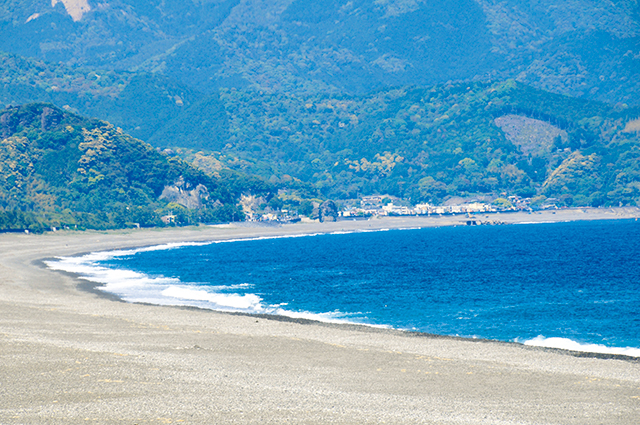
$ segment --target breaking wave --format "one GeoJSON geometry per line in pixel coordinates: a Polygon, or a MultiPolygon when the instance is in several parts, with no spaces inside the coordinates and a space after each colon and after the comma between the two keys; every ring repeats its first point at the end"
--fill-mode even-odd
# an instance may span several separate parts
{"type": "MultiPolygon", "coordinates": [[[[283,308],[286,304],[266,305],[260,296],[251,293],[239,294],[230,291],[251,289],[252,285],[247,283],[231,285],[200,284],[183,282],[178,279],[161,276],[151,276],[131,270],[106,267],[103,262],[119,257],[130,256],[140,252],[144,252],[175,249],[186,246],[202,246],[210,244],[232,242],[237,240],[218,241],[194,243],[174,243],[142,248],[91,253],[76,257],[59,257],[44,262],[51,269],[76,274],[81,279],[98,284],[96,289],[116,296],[124,301],[135,303],[146,303],[169,306],[189,306],[225,312],[239,312],[251,314],[267,314],[284,316],[297,319],[305,319],[331,323],[351,323],[347,318],[353,314],[336,311],[332,312],[316,313],[301,311],[289,311],[283,308]]],[[[315,236],[317,234],[302,234],[304,235],[278,236],[274,238],[315,236]]],[[[249,240],[273,239],[272,236],[263,238],[239,239],[244,241],[249,240]]]]}
{"type": "Polygon", "coordinates": [[[530,346],[553,348],[575,351],[593,353],[607,354],[622,355],[634,357],[640,357],[640,348],[628,347],[613,347],[597,344],[581,343],[565,338],[556,337],[546,338],[543,336],[537,336],[539,337],[524,341],[518,341],[525,345],[530,346]]]}

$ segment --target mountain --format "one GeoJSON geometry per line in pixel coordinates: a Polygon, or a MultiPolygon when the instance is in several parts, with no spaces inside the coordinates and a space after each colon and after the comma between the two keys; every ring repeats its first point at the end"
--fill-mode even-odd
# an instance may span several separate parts
{"type": "Polygon", "coordinates": [[[229,90],[223,91],[221,97],[229,116],[229,139],[225,145],[210,145],[217,157],[230,168],[258,175],[275,183],[283,183],[292,178],[312,183],[326,198],[351,199],[374,193],[386,193],[417,202],[440,202],[451,197],[495,196],[502,193],[532,197],[560,198],[559,205],[615,205],[639,202],[640,165],[635,160],[640,144],[637,130],[640,108],[613,107],[603,103],[582,100],[543,91],[510,80],[505,82],[450,84],[426,88],[414,87],[385,90],[364,96],[298,96],[229,90]]]}
{"type": "Polygon", "coordinates": [[[31,104],[0,111],[0,229],[39,229],[50,227],[108,228],[131,226],[162,226],[161,216],[167,216],[175,224],[241,220],[243,215],[238,203],[241,193],[267,193],[271,188],[260,181],[222,170],[218,178],[208,175],[173,156],[163,155],[151,146],[132,137],[107,122],[82,117],[47,104],[31,104]]]}
{"type": "Polygon", "coordinates": [[[637,203],[639,174],[632,155],[638,147],[638,133],[631,129],[640,115],[640,108],[608,104],[557,95],[509,80],[505,82],[448,84],[430,87],[403,87],[381,90],[367,95],[262,93],[247,89],[220,89],[219,94],[208,96],[171,82],[168,78],[154,74],[89,71],[4,55],[4,86],[0,94],[24,101],[48,100],[88,114],[106,117],[126,131],[143,138],[156,147],[169,149],[211,173],[223,169],[229,178],[232,172],[258,176],[288,193],[294,203],[286,207],[296,209],[303,200],[316,198],[351,199],[374,193],[386,193],[415,202],[442,202],[452,197],[494,197],[503,193],[543,199],[557,197],[559,205],[612,205],[637,203]]]}
{"type": "Polygon", "coordinates": [[[637,163],[640,92],[640,8],[637,0],[615,0],[605,4],[591,0],[525,2],[520,0],[465,0],[434,2],[419,0],[336,1],[284,0],[103,0],[11,0],[0,5],[0,49],[11,53],[0,53],[0,103],[14,106],[32,102],[48,102],[61,106],[65,114],[78,113],[106,120],[159,149],[172,161],[180,157],[209,172],[208,178],[239,187],[223,204],[237,202],[240,193],[263,193],[255,204],[290,208],[318,198],[351,199],[374,193],[386,193],[414,202],[442,202],[454,197],[494,199],[504,194],[531,197],[540,205],[551,198],[556,205],[603,205],[638,204],[640,176],[637,163]],[[252,190],[239,189],[248,183],[252,190]]]}
{"type": "Polygon", "coordinates": [[[167,76],[177,82],[208,94],[221,87],[283,93],[312,94],[362,94],[395,86],[431,86],[448,82],[513,79],[548,91],[607,102],[639,105],[640,84],[640,6],[637,0],[615,0],[604,3],[593,0],[569,0],[560,4],[551,0],[528,1],[518,0],[380,0],[376,1],[252,0],[107,0],[10,0],[0,12],[0,50],[39,59],[99,69],[146,71],[167,76]]]}
{"type": "Polygon", "coordinates": [[[164,75],[72,67],[18,56],[11,54],[0,53],[0,105],[20,105],[33,102],[48,102],[85,115],[99,118],[116,124],[135,137],[153,142],[156,132],[161,137],[164,127],[173,128],[180,127],[180,138],[187,139],[192,146],[199,140],[208,142],[226,138],[226,115],[217,93],[206,95],[187,86],[179,84],[164,75]],[[198,119],[199,126],[193,126],[194,119],[198,119]]]}

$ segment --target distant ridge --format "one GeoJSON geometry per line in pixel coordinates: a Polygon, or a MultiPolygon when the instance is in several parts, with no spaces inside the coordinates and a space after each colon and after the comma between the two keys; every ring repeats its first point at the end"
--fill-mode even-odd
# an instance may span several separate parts
{"type": "Polygon", "coordinates": [[[394,86],[418,85],[429,86],[449,82],[513,79],[548,91],[613,103],[639,104],[640,34],[640,9],[636,0],[620,0],[604,3],[591,0],[572,0],[561,5],[552,0],[531,2],[522,0],[454,0],[430,1],[416,0],[354,1],[280,0],[276,1],[116,0],[95,3],[84,0],[12,0],[0,6],[0,50],[45,60],[95,68],[160,73],[180,83],[209,93],[220,87],[303,94],[320,93],[340,93],[361,94],[394,86]]]}

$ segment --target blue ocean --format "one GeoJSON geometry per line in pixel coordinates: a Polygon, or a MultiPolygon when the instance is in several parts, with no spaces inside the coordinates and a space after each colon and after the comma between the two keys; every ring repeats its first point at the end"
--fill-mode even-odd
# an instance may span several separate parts
{"type": "Polygon", "coordinates": [[[640,356],[640,222],[629,220],[530,224],[501,226],[451,227],[334,234],[301,235],[290,237],[166,245],[140,249],[96,253],[49,262],[50,267],[78,273],[86,279],[98,282],[101,289],[127,301],[172,305],[187,305],[216,310],[278,315],[341,323],[353,323],[469,338],[481,338],[568,349],[640,356]]]}

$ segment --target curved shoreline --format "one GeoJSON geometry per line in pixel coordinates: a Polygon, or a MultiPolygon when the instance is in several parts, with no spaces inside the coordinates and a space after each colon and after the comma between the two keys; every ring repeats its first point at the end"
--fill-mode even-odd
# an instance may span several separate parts
{"type": "MultiPolygon", "coordinates": [[[[102,283],[88,278],[79,273],[58,269],[54,269],[46,262],[53,261],[59,258],[54,258],[38,260],[37,264],[41,267],[56,272],[66,274],[78,282],[77,288],[106,299],[125,303],[200,310],[201,311],[214,311],[218,313],[253,317],[276,321],[351,329],[358,329],[362,331],[370,330],[414,337],[437,338],[450,338],[454,340],[493,343],[513,344],[530,349],[551,351],[579,357],[590,357],[604,359],[616,359],[640,363],[640,355],[635,356],[626,354],[581,350],[574,350],[567,348],[553,347],[542,345],[532,345],[515,340],[503,340],[478,337],[470,337],[432,333],[399,328],[388,325],[378,325],[340,320],[335,321],[301,317],[284,314],[235,311],[203,307],[187,304],[158,304],[141,301],[129,301],[116,294],[100,288],[102,283]]],[[[203,241],[203,245],[212,243],[225,242],[232,242],[240,240],[259,240],[291,237],[295,238],[337,233],[308,233],[306,234],[294,234],[290,236],[250,237],[243,239],[225,239],[214,241],[203,241]]],[[[593,345],[614,351],[628,349],[634,347],[610,347],[594,343],[588,345],[593,345]]],[[[134,251],[147,248],[162,248],[165,244],[141,247],[124,249],[134,251]]],[[[77,253],[71,257],[82,257],[96,252],[77,253]]],[[[189,245],[188,241],[184,244],[170,244],[178,248],[189,245]]],[[[119,250],[99,251],[107,254],[119,250]]],[[[347,232],[340,232],[340,234],[357,232],[347,232]]],[[[389,229],[380,229],[384,231],[389,229]]]]}
{"type": "MultiPolygon", "coordinates": [[[[141,302],[133,302],[127,301],[112,293],[98,289],[100,283],[83,279],[79,274],[75,273],[57,270],[50,270],[67,275],[78,282],[77,288],[102,298],[127,304],[135,304],[191,310],[229,315],[263,319],[272,321],[294,323],[304,325],[313,325],[339,329],[357,330],[362,332],[381,333],[389,333],[395,335],[414,338],[447,339],[469,342],[513,345],[526,349],[536,351],[544,351],[577,357],[582,357],[602,359],[612,359],[640,363],[640,356],[632,356],[621,354],[582,351],[560,348],[530,345],[515,341],[507,341],[485,338],[467,337],[439,334],[395,328],[388,326],[347,322],[341,323],[303,318],[297,318],[284,315],[261,313],[249,313],[218,310],[188,305],[164,305],[141,302]]],[[[48,269],[46,265],[42,263],[41,267],[48,269]]]]}
{"type": "MultiPolygon", "coordinates": [[[[212,227],[165,230],[65,233],[39,235],[0,234],[0,423],[73,423],[88,420],[96,422],[195,423],[328,423],[559,423],[635,423],[640,405],[640,369],[637,361],[618,357],[574,355],[563,350],[528,347],[514,343],[445,337],[348,325],[337,325],[301,320],[119,302],[80,289],[78,279],[37,266],[39,260],[47,257],[215,238],[291,233],[313,228],[328,232],[343,229],[344,222],[273,228],[212,227]]],[[[354,224],[377,228],[453,225],[449,218],[419,219],[397,218],[354,224]]],[[[640,217],[637,208],[593,213],[572,213],[595,219],[640,217]]],[[[554,214],[556,221],[569,221],[570,213],[554,214]]],[[[532,215],[524,214],[511,222],[520,222],[532,215]]]]}
{"type": "MultiPolygon", "coordinates": [[[[409,227],[395,227],[391,222],[389,227],[370,229],[348,229],[351,223],[347,221],[339,224],[348,227],[339,231],[316,228],[314,232],[264,235],[259,234],[261,228],[275,229],[281,227],[272,223],[243,223],[222,225],[223,228],[239,227],[244,228],[255,228],[258,234],[234,238],[219,238],[197,242],[189,241],[140,246],[105,251],[80,253],[69,257],[60,257],[42,260],[43,266],[55,271],[67,273],[79,280],[79,288],[109,299],[130,303],[159,305],[157,306],[193,308],[224,313],[247,315],[266,319],[304,323],[329,324],[337,326],[359,326],[367,328],[393,330],[428,337],[448,337],[463,340],[476,341],[480,340],[515,344],[531,348],[556,350],[580,357],[611,358],[634,361],[640,361],[640,348],[626,346],[608,346],[596,342],[581,343],[565,338],[542,338],[542,340],[560,340],[560,344],[550,345],[533,340],[509,339],[493,339],[480,336],[465,336],[424,332],[390,325],[364,323],[343,319],[322,318],[323,313],[299,312],[283,310],[273,311],[263,308],[253,311],[208,307],[188,300],[177,299],[173,301],[159,302],[126,299],[104,287],[108,283],[96,280],[93,271],[81,272],[74,272],[72,269],[78,266],[92,268],[91,263],[94,259],[88,259],[89,263],[79,263],[72,261],[69,266],[54,263],[59,259],[80,258],[94,254],[104,254],[111,258],[140,252],[179,249],[185,247],[244,241],[254,241],[289,238],[313,237],[323,235],[332,235],[377,232],[392,230],[411,230],[424,228],[415,226],[409,227]]],[[[547,224],[557,222],[545,219],[540,221],[516,222],[512,224],[547,224]]],[[[298,227],[293,224],[292,229],[298,227]]],[[[555,210],[551,214],[556,215],[555,210]]]]}

